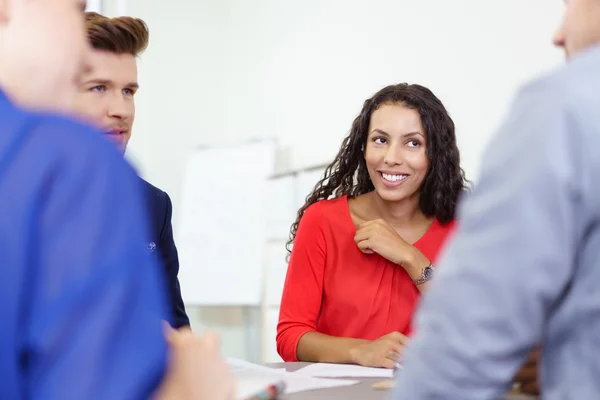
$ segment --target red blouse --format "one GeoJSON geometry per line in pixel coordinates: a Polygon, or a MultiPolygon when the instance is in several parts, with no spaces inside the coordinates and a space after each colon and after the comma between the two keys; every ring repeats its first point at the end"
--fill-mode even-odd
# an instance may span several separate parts
{"type": "MultiPolygon", "coordinates": [[[[296,351],[301,336],[308,332],[315,331],[335,337],[347,337],[374,340],[393,331],[398,331],[406,335],[410,334],[412,313],[419,298],[419,291],[403,268],[376,254],[364,254],[358,248],[354,240],[356,229],[352,221],[348,205],[348,200],[345,196],[337,199],[320,201],[307,208],[299,225],[287,271],[277,329],[277,351],[285,362],[298,361],[296,351]]],[[[414,245],[430,260],[435,261],[441,248],[454,226],[454,221],[443,225],[435,219],[430,228],[414,245]]]]}

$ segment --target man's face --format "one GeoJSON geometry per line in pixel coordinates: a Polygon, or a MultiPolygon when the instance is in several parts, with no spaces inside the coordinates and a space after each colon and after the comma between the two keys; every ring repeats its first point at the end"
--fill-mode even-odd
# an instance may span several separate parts
{"type": "Polygon", "coordinates": [[[593,46],[600,44],[600,0],[565,0],[565,10],[563,20],[554,36],[553,41],[556,46],[562,47],[565,51],[567,58],[570,58],[583,51],[593,46]]]}
{"type": "Polygon", "coordinates": [[[82,77],[76,100],[76,111],[95,124],[106,133],[109,138],[115,142],[120,149],[124,152],[131,136],[131,131],[135,116],[135,109],[134,96],[138,88],[137,77],[137,64],[135,56],[130,54],[119,54],[98,50],[91,50],[88,59],[89,68],[82,77]]]}
{"type": "Polygon", "coordinates": [[[2,29],[3,69],[7,74],[7,86],[13,85],[15,100],[27,106],[55,111],[71,111],[79,77],[83,68],[88,47],[85,31],[84,18],[85,0],[8,0],[0,3],[0,25],[2,29]]]}

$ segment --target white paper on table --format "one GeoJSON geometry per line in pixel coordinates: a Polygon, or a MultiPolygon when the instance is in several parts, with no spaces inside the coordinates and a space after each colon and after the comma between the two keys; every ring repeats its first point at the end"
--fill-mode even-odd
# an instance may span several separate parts
{"type": "Polygon", "coordinates": [[[338,387],[354,385],[359,382],[355,380],[346,380],[317,378],[289,372],[282,368],[275,369],[251,363],[243,360],[228,357],[227,361],[236,378],[238,391],[237,399],[247,398],[249,392],[255,391],[258,383],[265,386],[271,384],[282,381],[286,384],[284,393],[288,394],[312,390],[338,387]]]}
{"type": "Polygon", "coordinates": [[[365,367],[357,365],[347,364],[319,363],[315,363],[294,372],[296,374],[304,376],[333,378],[356,377],[367,378],[365,377],[380,378],[393,378],[394,373],[392,369],[365,367]]]}
{"type": "Polygon", "coordinates": [[[231,357],[227,357],[226,360],[232,372],[257,371],[262,372],[268,374],[279,374],[286,373],[286,368],[272,368],[257,364],[252,363],[241,359],[231,357]]]}
{"type": "Polygon", "coordinates": [[[360,381],[354,380],[328,379],[324,378],[318,378],[299,375],[292,373],[286,373],[286,378],[284,379],[286,386],[285,394],[289,394],[313,390],[349,386],[357,384],[360,381]]]}

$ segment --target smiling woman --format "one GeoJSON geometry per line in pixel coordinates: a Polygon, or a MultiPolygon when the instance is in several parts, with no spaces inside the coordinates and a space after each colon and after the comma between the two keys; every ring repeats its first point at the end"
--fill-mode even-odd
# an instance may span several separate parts
{"type": "Polygon", "coordinates": [[[418,85],[399,84],[386,87],[365,102],[338,154],[299,211],[297,219],[292,226],[288,248],[293,244],[281,305],[277,336],[278,351],[285,361],[305,361],[355,363],[367,366],[392,368],[402,353],[406,338],[410,334],[412,313],[421,293],[434,274],[434,262],[443,244],[453,229],[457,201],[467,184],[461,167],[453,122],[442,103],[429,89],[418,85]]]}

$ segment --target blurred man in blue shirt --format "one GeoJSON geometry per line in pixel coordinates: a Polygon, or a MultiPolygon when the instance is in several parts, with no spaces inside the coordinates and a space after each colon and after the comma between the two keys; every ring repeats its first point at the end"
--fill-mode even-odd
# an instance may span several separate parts
{"type": "Polygon", "coordinates": [[[459,399],[464,400],[500,399],[507,390],[512,376],[535,344],[541,343],[541,391],[544,399],[597,399],[600,395],[600,136],[600,0],[567,0],[564,20],[554,39],[555,44],[565,49],[569,62],[565,67],[524,87],[518,95],[508,119],[486,152],[479,185],[461,206],[459,227],[440,262],[440,274],[427,294],[417,315],[416,333],[407,350],[404,369],[400,372],[393,400],[459,399]]]}
{"type": "Polygon", "coordinates": [[[197,339],[188,331],[169,333],[171,346],[167,347],[161,322],[168,315],[158,265],[147,253],[148,230],[138,177],[114,148],[95,131],[57,115],[70,112],[87,50],[83,13],[85,2],[78,0],[0,0],[0,176],[0,399],[145,399],[153,395],[159,398],[230,398],[233,389],[224,363],[213,338],[197,339]]]}

